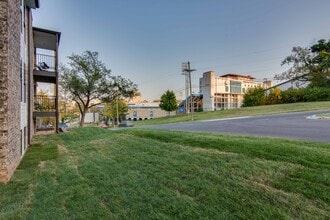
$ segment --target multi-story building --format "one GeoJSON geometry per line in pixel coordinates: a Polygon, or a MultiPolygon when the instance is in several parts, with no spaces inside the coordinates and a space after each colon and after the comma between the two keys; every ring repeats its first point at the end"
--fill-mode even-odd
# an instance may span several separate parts
{"type": "Polygon", "coordinates": [[[261,87],[266,89],[272,86],[272,81],[267,80],[263,82],[256,82],[254,77],[250,76],[246,76],[235,74],[228,74],[220,76],[216,76],[213,71],[204,72],[202,77],[199,82],[200,88],[200,92],[203,96],[203,111],[210,111],[226,109],[237,108],[241,107],[243,101],[243,97],[246,91],[251,88],[261,87]]]}
{"type": "Polygon", "coordinates": [[[41,29],[32,27],[32,9],[39,9],[39,0],[1,0],[0,3],[0,106],[0,182],[7,182],[11,177],[18,165],[34,135],[40,126],[36,123],[43,120],[47,116],[47,120],[51,119],[56,123],[52,126],[54,131],[57,131],[58,115],[58,48],[60,36],[59,32],[41,29]],[[39,87],[40,83],[44,83],[43,85],[50,88],[51,92],[38,96],[41,91],[39,87]]]}

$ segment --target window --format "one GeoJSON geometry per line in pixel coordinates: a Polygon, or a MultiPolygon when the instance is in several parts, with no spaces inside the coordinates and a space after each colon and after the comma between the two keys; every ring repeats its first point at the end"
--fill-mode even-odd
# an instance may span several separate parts
{"type": "Polygon", "coordinates": [[[214,106],[215,110],[226,109],[228,108],[228,94],[225,94],[215,93],[214,100],[214,106]]]}
{"type": "Polygon", "coordinates": [[[23,69],[22,60],[20,60],[20,95],[22,103],[23,101],[23,96],[24,98],[23,92],[24,94],[23,88],[24,84],[23,83],[24,78],[23,73],[23,69]]]}
{"type": "Polygon", "coordinates": [[[231,100],[230,107],[233,108],[238,108],[238,95],[231,95],[231,100]]]}
{"type": "Polygon", "coordinates": [[[231,79],[230,84],[230,92],[233,93],[241,93],[241,82],[239,81],[232,81],[231,79]]]}

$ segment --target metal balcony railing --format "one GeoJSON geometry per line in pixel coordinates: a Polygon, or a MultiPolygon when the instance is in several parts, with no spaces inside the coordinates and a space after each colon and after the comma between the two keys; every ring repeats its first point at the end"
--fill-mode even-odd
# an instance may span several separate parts
{"type": "Polygon", "coordinates": [[[42,54],[36,54],[35,63],[35,68],[39,70],[46,71],[50,71],[55,72],[55,61],[56,57],[54,56],[42,54]]]}
{"type": "Polygon", "coordinates": [[[55,112],[56,110],[56,97],[54,96],[48,96],[40,95],[36,95],[34,98],[34,110],[40,112],[55,112]]]}

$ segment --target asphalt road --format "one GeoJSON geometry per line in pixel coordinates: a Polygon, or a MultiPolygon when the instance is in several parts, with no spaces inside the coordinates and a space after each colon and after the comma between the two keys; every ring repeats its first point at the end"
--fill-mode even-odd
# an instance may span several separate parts
{"type": "Polygon", "coordinates": [[[325,142],[330,143],[330,120],[320,119],[307,119],[308,116],[325,113],[330,113],[330,110],[326,111],[305,112],[281,114],[264,116],[258,116],[235,118],[220,119],[205,121],[197,121],[182,123],[159,125],[149,126],[145,126],[146,128],[185,131],[208,132],[227,134],[236,134],[248,136],[260,136],[279,137],[293,139],[312,141],[325,142]]]}

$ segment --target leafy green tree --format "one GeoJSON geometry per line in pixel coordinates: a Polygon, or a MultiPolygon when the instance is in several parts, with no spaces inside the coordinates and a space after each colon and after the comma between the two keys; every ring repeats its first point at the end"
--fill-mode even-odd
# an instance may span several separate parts
{"type": "Polygon", "coordinates": [[[275,78],[279,80],[294,79],[298,82],[306,83],[306,82],[310,83],[310,87],[326,87],[330,86],[330,38],[328,41],[321,39],[315,44],[308,48],[298,47],[293,47],[291,55],[287,57],[282,61],[282,65],[293,65],[287,71],[281,74],[275,76],[275,78]]]}
{"type": "Polygon", "coordinates": [[[112,76],[110,69],[108,69],[104,63],[99,60],[97,52],[86,51],[80,55],[73,54],[67,58],[70,60],[69,67],[63,66],[61,68],[61,76],[60,83],[63,89],[65,89],[69,94],[72,100],[77,103],[81,115],[80,126],[83,126],[86,112],[92,107],[97,105],[115,100],[119,97],[132,97],[137,91],[137,85],[126,79],[120,76],[112,76]]]}
{"type": "Polygon", "coordinates": [[[241,106],[245,107],[256,106],[263,105],[266,103],[266,99],[265,92],[263,88],[251,88],[247,90],[248,91],[244,94],[243,101],[243,105],[241,106]]]}
{"type": "Polygon", "coordinates": [[[177,110],[178,108],[176,97],[174,92],[169,90],[167,90],[161,97],[160,103],[159,105],[161,109],[167,111],[169,114],[170,116],[170,112],[173,111],[177,110]]]}
{"type": "Polygon", "coordinates": [[[121,99],[117,99],[119,100],[115,100],[109,103],[106,103],[103,110],[103,114],[106,118],[105,123],[107,124],[108,119],[111,118],[116,118],[117,116],[117,106],[118,108],[118,115],[120,116],[126,114],[128,111],[128,106],[125,100],[121,99]]]}

